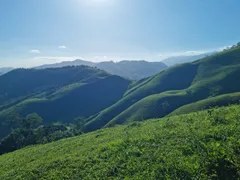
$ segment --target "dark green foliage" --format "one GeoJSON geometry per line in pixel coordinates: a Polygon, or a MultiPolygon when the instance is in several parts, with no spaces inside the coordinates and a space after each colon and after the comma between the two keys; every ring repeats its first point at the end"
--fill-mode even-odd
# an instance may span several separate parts
{"type": "Polygon", "coordinates": [[[62,140],[48,144],[25,148],[18,151],[0,156],[0,179],[22,179],[26,180],[31,179],[190,179],[239,179],[240,177],[240,107],[238,106],[232,106],[178,116],[174,116],[161,119],[155,119],[139,123],[132,123],[128,125],[105,129],[72,138],[62,140]]]}
{"type": "Polygon", "coordinates": [[[40,117],[37,113],[34,113],[27,115],[27,117],[21,120],[23,121],[21,123],[24,128],[29,129],[35,128],[39,126],[41,123],[42,125],[43,120],[42,117],[40,117]]]}
{"type": "Polygon", "coordinates": [[[6,137],[0,141],[0,154],[2,154],[14,151],[22,148],[26,146],[37,144],[43,144],[69,137],[72,137],[81,134],[81,131],[80,131],[76,129],[72,129],[68,130],[64,125],[50,125],[46,126],[42,126],[36,129],[30,129],[20,128],[13,131],[6,137]]]}
{"type": "Polygon", "coordinates": [[[3,153],[11,152],[15,150],[19,149],[31,144],[35,144],[35,141],[33,137],[34,135],[32,130],[31,129],[27,129],[19,128],[10,133],[8,136],[1,140],[0,145],[0,154],[5,154],[3,153]]]}

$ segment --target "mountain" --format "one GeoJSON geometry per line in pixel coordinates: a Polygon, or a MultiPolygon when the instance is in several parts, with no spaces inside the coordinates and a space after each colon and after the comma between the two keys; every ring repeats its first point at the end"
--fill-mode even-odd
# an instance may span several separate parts
{"type": "Polygon", "coordinates": [[[78,59],[77,60],[71,61],[65,61],[58,63],[54,64],[50,64],[42,65],[34,68],[36,69],[40,69],[53,68],[59,68],[69,66],[79,66],[83,65],[88,66],[95,67],[96,63],[90,62],[91,61],[86,61],[78,59]]]}
{"type": "Polygon", "coordinates": [[[29,114],[36,113],[44,119],[44,123],[47,124],[57,122],[71,122],[74,118],[81,117],[88,117],[110,106],[122,98],[130,83],[130,81],[118,76],[109,74],[102,70],[100,70],[86,66],[78,66],[74,67],[53,68],[45,69],[16,69],[3,76],[0,76],[0,132],[0,138],[9,133],[10,129],[18,123],[16,122],[10,124],[9,120],[13,121],[18,118],[13,118],[13,115],[18,115],[21,117],[25,117],[29,114]]]}
{"type": "Polygon", "coordinates": [[[73,61],[67,61],[55,64],[45,65],[40,66],[34,68],[38,69],[51,68],[56,68],[68,66],[74,66],[85,65],[93,67],[107,71],[109,73],[120,76],[130,79],[134,80],[138,80],[154,75],[167,68],[167,67],[164,63],[160,62],[156,62],[138,61],[126,61],[128,60],[117,62],[109,61],[105,62],[95,63],[87,61],[81,60],[77,60],[73,61]]]}
{"type": "Polygon", "coordinates": [[[151,118],[156,118],[165,116],[184,105],[212,97],[229,93],[240,92],[240,84],[237,82],[240,77],[240,46],[209,56],[197,61],[190,63],[181,64],[165,70],[156,75],[134,84],[125,94],[121,100],[99,113],[87,119],[84,131],[92,131],[104,127],[108,127],[133,121],[139,121],[151,118]]]}
{"type": "Polygon", "coordinates": [[[210,53],[199,54],[201,55],[185,56],[173,56],[163,60],[161,62],[167,65],[168,66],[173,66],[179,64],[190,62],[192,62],[196,60],[201,59],[207,56],[211,55],[218,52],[208,52],[210,53]]]}
{"type": "Polygon", "coordinates": [[[156,119],[147,121],[140,123],[133,123],[128,125],[105,129],[72,138],[65,139],[48,144],[32,146],[11,153],[5,154],[0,156],[0,179],[24,179],[28,180],[33,179],[85,179],[188,179],[228,179],[234,180],[240,178],[240,141],[240,125],[239,121],[240,105],[222,108],[180,116],[174,116],[161,119],[156,119]]]}
{"type": "Polygon", "coordinates": [[[0,68],[0,76],[9,72],[15,68],[7,67],[3,67],[5,68],[0,68]]]}

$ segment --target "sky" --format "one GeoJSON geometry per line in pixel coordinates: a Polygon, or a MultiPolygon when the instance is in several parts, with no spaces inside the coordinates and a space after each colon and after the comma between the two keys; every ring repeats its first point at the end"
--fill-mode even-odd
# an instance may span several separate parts
{"type": "Polygon", "coordinates": [[[240,0],[20,0],[0,0],[0,67],[31,67],[43,64],[48,64],[68,60],[81,59],[93,61],[104,61],[137,60],[160,61],[169,56],[188,55],[193,55],[218,50],[230,45],[235,44],[240,40],[240,25],[238,22],[240,15],[239,9],[240,5],[240,0]]]}

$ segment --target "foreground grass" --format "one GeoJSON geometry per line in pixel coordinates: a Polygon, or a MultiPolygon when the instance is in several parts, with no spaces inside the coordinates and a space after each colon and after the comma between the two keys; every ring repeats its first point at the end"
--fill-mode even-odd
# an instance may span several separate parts
{"type": "Polygon", "coordinates": [[[0,179],[125,179],[230,179],[236,179],[240,178],[240,106],[230,106],[232,107],[223,108],[161,119],[155,119],[139,123],[133,123],[129,125],[106,129],[104,129],[77,137],[62,140],[49,144],[30,147],[8,154],[0,156],[0,179]]]}

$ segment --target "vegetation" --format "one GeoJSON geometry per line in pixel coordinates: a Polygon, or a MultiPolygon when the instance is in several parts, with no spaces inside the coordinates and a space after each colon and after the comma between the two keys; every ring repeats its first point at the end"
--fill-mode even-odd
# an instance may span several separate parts
{"type": "Polygon", "coordinates": [[[77,124],[81,122],[78,119],[78,123],[72,124],[68,126],[61,124],[56,124],[48,125],[46,126],[42,125],[43,120],[38,114],[34,113],[28,115],[24,118],[17,116],[14,117],[18,117],[19,128],[15,129],[12,130],[12,132],[0,141],[0,154],[11,152],[15,150],[20,149],[24,147],[29,145],[40,144],[48,143],[54,141],[64,138],[71,137],[81,134],[80,128],[77,124]]]}
{"type": "Polygon", "coordinates": [[[123,98],[118,102],[97,114],[87,119],[83,130],[87,132],[95,130],[103,127],[107,127],[132,121],[139,121],[152,118],[164,117],[180,107],[191,103],[220,95],[231,93],[240,92],[240,87],[238,80],[240,77],[240,46],[235,46],[222,52],[211,55],[195,62],[178,65],[163,71],[156,75],[147,79],[132,84],[130,89],[125,93],[123,98]]]}
{"type": "Polygon", "coordinates": [[[139,123],[133,123],[128,125],[105,129],[72,138],[62,140],[48,144],[29,147],[7,154],[0,156],[0,179],[106,179],[239,179],[240,177],[240,116],[240,106],[235,105],[230,107],[221,108],[178,116],[174,116],[161,119],[155,119],[139,123]]]}
{"type": "Polygon", "coordinates": [[[193,112],[202,111],[200,110],[210,109],[214,107],[229,106],[227,105],[234,104],[239,104],[240,100],[240,94],[238,91],[237,93],[233,93],[221,95],[220,96],[212,97],[199,101],[189,104],[183,106],[170,113],[169,116],[174,115],[187,114],[193,112]]]}

